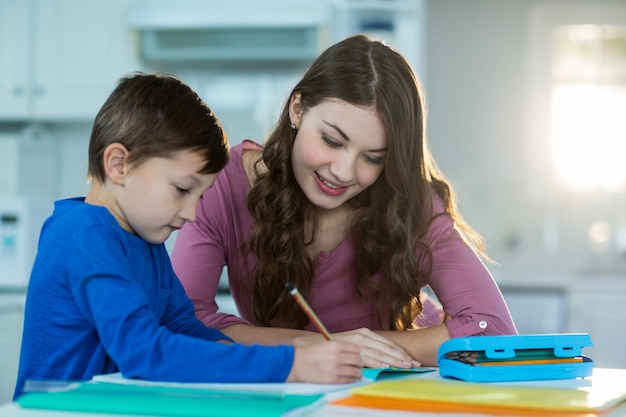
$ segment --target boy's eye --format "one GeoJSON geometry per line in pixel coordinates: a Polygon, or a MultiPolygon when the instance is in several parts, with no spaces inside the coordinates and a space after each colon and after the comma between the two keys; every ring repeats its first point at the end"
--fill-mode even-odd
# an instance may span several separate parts
{"type": "Polygon", "coordinates": [[[175,186],[176,190],[179,194],[185,194],[189,193],[189,190],[185,188],[177,186],[175,186]]]}

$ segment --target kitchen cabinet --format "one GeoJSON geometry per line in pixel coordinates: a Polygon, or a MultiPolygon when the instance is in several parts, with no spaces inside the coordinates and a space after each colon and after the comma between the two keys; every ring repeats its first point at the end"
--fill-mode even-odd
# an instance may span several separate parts
{"type": "Polygon", "coordinates": [[[524,285],[509,285],[500,285],[501,291],[506,301],[518,331],[521,334],[539,334],[567,332],[567,326],[568,296],[566,291],[562,288],[557,287],[524,285]]]}
{"type": "Polygon", "coordinates": [[[140,68],[135,56],[134,32],[126,25],[128,0],[111,0],[104,2],[88,2],[81,0],[0,0],[0,86],[0,120],[11,121],[91,121],[121,76],[140,68]]]}
{"type": "Polygon", "coordinates": [[[570,288],[569,303],[569,332],[585,332],[590,333],[594,346],[584,351],[593,359],[598,367],[626,368],[626,356],[623,349],[626,345],[626,298],[626,277],[614,278],[607,280],[602,280],[595,277],[589,277],[586,283],[578,283],[570,288]]]}
{"type": "Polygon", "coordinates": [[[22,333],[25,296],[22,294],[0,294],[0,399],[0,403],[6,403],[11,401],[16,382],[22,333]]]}
{"type": "Polygon", "coordinates": [[[584,348],[584,353],[593,359],[597,367],[614,368],[626,368],[626,356],[624,352],[626,341],[626,274],[606,274],[586,272],[575,274],[516,273],[499,271],[497,280],[502,292],[521,333],[558,333],[562,332],[587,333],[591,336],[593,346],[584,348]]]}
{"type": "Polygon", "coordinates": [[[14,0],[0,0],[0,119],[7,119],[22,118],[27,114],[28,108],[27,92],[28,77],[29,45],[28,16],[28,1],[14,0]]]}

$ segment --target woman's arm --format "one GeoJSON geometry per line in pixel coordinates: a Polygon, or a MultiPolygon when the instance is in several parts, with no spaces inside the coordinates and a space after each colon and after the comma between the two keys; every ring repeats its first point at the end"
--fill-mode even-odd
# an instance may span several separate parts
{"type": "Polygon", "coordinates": [[[450,218],[446,216],[441,216],[432,224],[437,237],[431,246],[433,259],[429,285],[442,305],[447,317],[445,322],[451,338],[479,335],[509,335],[517,333],[514,323],[504,299],[497,284],[486,267],[477,255],[465,242],[453,226],[450,218]]]}
{"type": "Polygon", "coordinates": [[[378,331],[377,333],[405,348],[409,354],[425,366],[437,366],[437,354],[440,345],[450,338],[448,327],[444,324],[419,329],[402,331],[378,331]]]}
{"type": "MultiPolygon", "coordinates": [[[[397,343],[384,336],[365,328],[361,328],[350,331],[331,334],[334,340],[351,343],[360,346],[362,358],[366,367],[381,367],[392,366],[402,368],[421,366],[406,350],[397,343]]],[[[288,344],[298,347],[311,345],[324,340],[322,335],[318,333],[304,330],[278,328],[260,327],[244,324],[236,324],[221,329],[223,333],[230,337],[238,343],[271,345],[288,344]]]]}
{"type": "Polygon", "coordinates": [[[232,315],[218,312],[218,306],[216,302],[216,296],[223,267],[225,263],[224,250],[219,243],[219,235],[199,218],[195,223],[186,223],[178,233],[171,257],[172,265],[178,278],[183,285],[187,296],[193,301],[196,317],[209,327],[219,328],[236,323],[247,323],[247,321],[232,315]]]}
{"type": "MultiPolygon", "coordinates": [[[[455,228],[452,219],[446,215],[441,215],[434,220],[425,238],[432,252],[432,267],[428,283],[445,311],[446,319],[442,324],[414,330],[402,331],[381,331],[377,333],[401,345],[416,359],[425,365],[437,366],[437,354],[440,344],[450,338],[483,335],[517,334],[516,329],[504,299],[495,281],[479,257],[463,239],[455,228]]],[[[443,210],[439,201],[439,209],[443,210]]]]}

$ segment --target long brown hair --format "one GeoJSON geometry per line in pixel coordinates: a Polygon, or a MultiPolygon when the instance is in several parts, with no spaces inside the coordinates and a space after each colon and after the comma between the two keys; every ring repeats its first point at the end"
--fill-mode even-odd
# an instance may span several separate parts
{"type": "MultiPolygon", "coordinates": [[[[338,99],[360,107],[377,109],[386,129],[387,149],[383,172],[375,183],[348,202],[355,211],[349,236],[357,243],[355,259],[357,290],[362,297],[374,293],[377,318],[382,328],[409,329],[422,308],[418,295],[428,280],[433,255],[422,240],[433,219],[432,197],[434,191],[440,196],[447,211],[468,243],[482,254],[482,240],[463,221],[457,210],[452,189],[442,176],[432,158],[425,139],[425,118],[420,85],[411,67],[403,56],[391,47],[361,34],[335,44],[322,53],[291,92],[291,96],[300,92],[305,111],[328,99],[338,99]],[[375,282],[371,277],[382,272],[383,281],[375,282]],[[422,259],[415,259],[418,252],[422,259]]],[[[257,169],[257,178],[248,198],[248,207],[255,221],[249,247],[258,259],[253,297],[253,310],[258,324],[302,329],[309,320],[289,296],[284,286],[288,278],[305,297],[309,292],[312,284],[313,267],[305,247],[315,239],[305,241],[305,220],[312,215],[312,206],[295,181],[290,159],[293,143],[287,100],[276,127],[266,140],[261,161],[267,169],[257,169]]]]}

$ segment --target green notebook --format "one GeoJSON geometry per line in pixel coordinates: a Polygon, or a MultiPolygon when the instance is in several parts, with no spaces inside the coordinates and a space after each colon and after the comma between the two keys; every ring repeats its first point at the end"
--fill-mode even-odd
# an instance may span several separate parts
{"type": "Polygon", "coordinates": [[[322,394],[310,395],[287,395],[279,393],[268,393],[228,391],[215,391],[196,389],[105,384],[86,382],[71,390],[54,392],[33,392],[24,394],[17,399],[17,403],[24,408],[118,414],[188,417],[247,417],[251,416],[262,417],[279,416],[288,411],[299,407],[312,406],[324,396],[322,394]]]}

